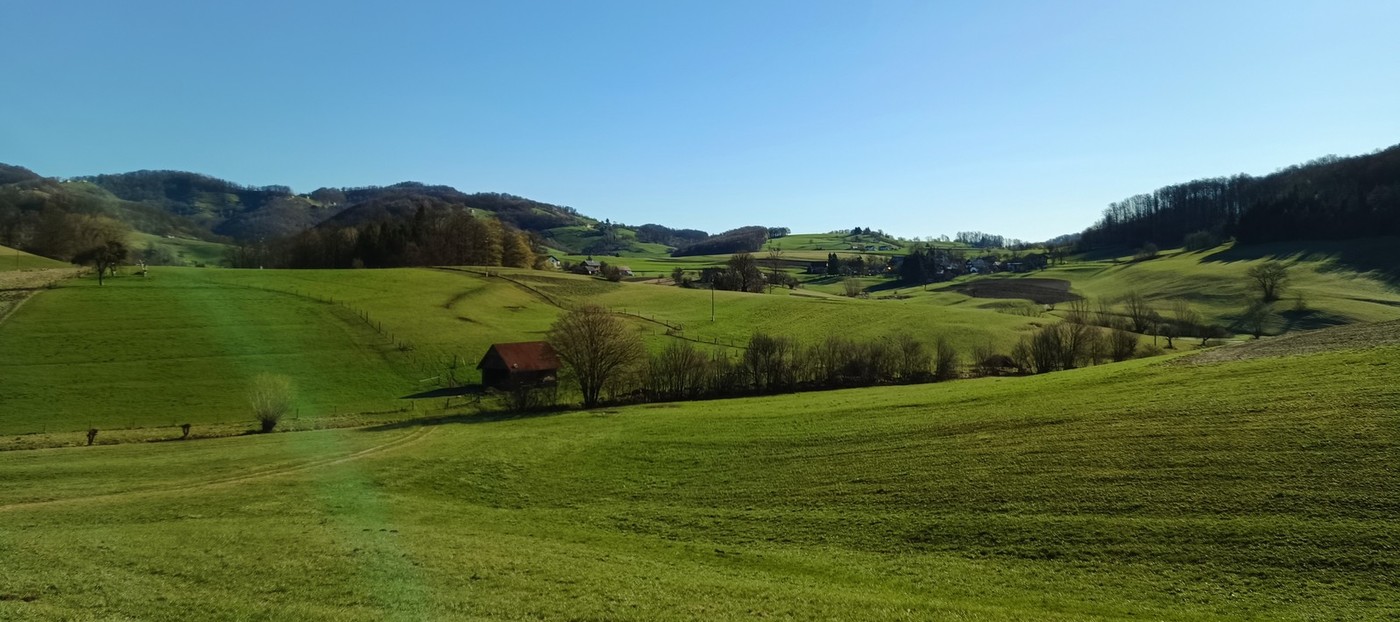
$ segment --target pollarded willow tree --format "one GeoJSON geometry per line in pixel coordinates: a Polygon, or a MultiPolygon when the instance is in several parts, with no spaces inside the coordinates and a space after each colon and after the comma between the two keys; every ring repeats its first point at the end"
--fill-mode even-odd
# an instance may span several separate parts
{"type": "Polygon", "coordinates": [[[601,306],[588,304],[563,314],[551,327],[547,339],[578,382],[582,393],[585,407],[592,407],[598,404],[603,391],[627,376],[629,371],[643,360],[643,348],[639,337],[625,322],[601,306]]]}

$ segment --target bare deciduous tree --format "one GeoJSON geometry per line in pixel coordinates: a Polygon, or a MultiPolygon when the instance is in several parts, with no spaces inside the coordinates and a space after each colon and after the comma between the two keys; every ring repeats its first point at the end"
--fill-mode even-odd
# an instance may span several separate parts
{"type": "Polygon", "coordinates": [[[984,376],[994,375],[999,367],[999,363],[995,347],[990,340],[979,343],[973,347],[973,362],[976,368],[977,373],[984,376]]]}
{"type": "Polygon", "coordinates": [[[100,285],[104,284],[104,275],[109,272],[115,274],[116,267],[127,258],[128,250],[125,244],[118,240],[108,240],[100,245],[84,250],[73,257],[72,262],[76,264],[91,264],[95,266],[100,285]]]}
{"type": "Polygon", "coordinates": [[[604,389],[622,377],[641,360],[643,349],[638,335],[620,319],[601,306],[587,304],[563,314],[548,331],[548,340],[579,383],[585,407],[596,406],[604,389]]]}
{"type": "Polygon", "coordinates": [[[1068,310],[1065,317],[1065,321],[1081,324],[1087,324],[1091,323],[1091,304],[1089,300],[1085,298],[1080,298],[1070,302],[1068,310]]]}
{"type": "Polygon", "coordinates": [[[1132,325],[1132,331],[1141,334],[1147,334],[1153,325],[1156,313],[1139,293],[1134,291],[1123,298],[1124,311],[1132,325]]]}
{"type": "Polygon", "coordinates": [[[1270,261],[1249,268],[1246,273],[1260,293],[1264,302],[1271,302],[1278,299],[1288,279],[1288,268],[1280,262],[1270,261]]]}
{"type": "Polygon", "coordinates": [[[774,287],[784,281],[783,274],[781,270],[784,253],[780,247],[769,245],[766,260],[769,270],[769,277],[767,282],[770,293],[774,287]]]}
{"type": "Polygon", "coordinates": [[[923,380],[929,373],[931,362],[931,356],[924,344],[907,333],[899,333],[894,340],[894,345],[897,352],[899,378],[905,382],[913,382],[923,380]]]}
{"type": "Polygon", "coordinates": [[[1265,325],[1272,313],[1272,305],[1264,301],[1254,301],[1247,305],[1240,315],[1241,324],[1258,340],[1263,334],[1265,325]]]}
{"type": "Polygon", "coordinates": [[[956,378],[959,372],[959,358],[956,349],[946,338],[940,336],[935,346],[935,366],[934,375],[937,380],[948,380],[956,378]]]}
{"type": "Polygon", "coordinates": [[[646,387],[651,394],[664,399],[684,399],[694,396],[704,389],[708,370],[709,359],[689,342],[677,340],[672,342],[661,352],[649,357],[646,376],[646,387]]]}
{"type": "Polygon", "coordinates": [[[1118,362],[1124,361],[1132,358],[1136,351],[1139,344],[1139,339],[1137,335],[1126,331],[1112,329],[1108,339],[1108,347],[1110,355],[1113,361],[1118,362]]]}
{"type": "Polygon", "coordinates": [[[795,341],[786,337],[755,333],[751,338],[743,357],[743,364],[753,387],[759,391],[780,389],[791,386],[795,379],[795,369],[794,360],[797,350],[795,341]]]}

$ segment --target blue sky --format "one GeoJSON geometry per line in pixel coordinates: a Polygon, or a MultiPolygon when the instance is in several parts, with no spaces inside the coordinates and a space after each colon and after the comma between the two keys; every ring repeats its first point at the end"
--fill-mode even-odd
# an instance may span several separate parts
{"type": "Polygon", "coordinates": [[[1083,229],[1113,200],[1193,178],[1245,172],[1258,175],[1327,154],[1353,155],[1400,143],[1400,2],[818,2],[260,2],[82,2],[7,0],[0,56],[7,60],[0,93],[0,160],[56,177],[152,168],[190,170],[249,184],[287,184],[298,191],[411,180],[452,185],[466,191],[503,191],[575,207],[587,215],[635,224],[651,222],[716,231],[753,223],[814,232],[865,225],[912,237],[974,229],[1034,240],[1083,229]]]}

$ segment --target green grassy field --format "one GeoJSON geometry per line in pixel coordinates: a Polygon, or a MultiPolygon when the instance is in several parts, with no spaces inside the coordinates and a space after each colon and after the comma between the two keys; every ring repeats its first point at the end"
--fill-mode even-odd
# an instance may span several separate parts
{"type": "MultiPolygon", "coordinates": [[[[974,347],[988,342],[1004,353],[1022,336],[1065,311],[1036,315],[1037,307],[1005,300],[970,298],[942,287],[900,289],[881,279],[866,279],[877,292],[867,300],[835,296],[836,279],[764,295],[704,291],[644,283],[619,283],[554,272],[501,269],[489,278],[480,270],[428,269],[321,271],[155,268],[147,280],[126,274],[99,288],[91,277],[59,283],[56,289],[42,291],[0,326],[0,370],[7,379],[0,389],[0,433],[34,433],[246,421],[244,394],[252,376],[262,371],[289,374],[302,389],[300,415],[310,422],[348,414],[420,408],[420,403],[402,397],[445,386],[479,381],[475,364],[491,343],[540,339],[564,308],[593,301],[623,312],[653,350],[678,337],[735,353],[755,331],[789,336],[809,345],[833,334],[873,340],[905,332],[929,344],[945,337],[967,357],[974,347]]],[[[1225,249],[1203,254],[1172,253],[1148,262],[1079,261],[1027,276],[1067,279],[1076,291],[1092,297],[1115,297],[1135,288],[1163,308],[1171,297],[1186,297],[1210,320],[1227,324],[1248,292],[1244,270],[1267,257],[1288,256],[1286,249],[1229,261],[1206,260],[1225,249]]],[[[1297,314],[1286,299],[1271,331],[1400,318],[1400,295],[1385,280],[1339,268],[1331,256],[1292,258],[1294,278],[1287,296],[1302,294],[1308,308],[1297,314]]]]}
{"type": "Polygon", "coordinates": [[[0,619],[484,619],[863,619],[1072,620],[1099,619],[1390,619],[1400,614],[1400,487],[1396,487],[1400,348],[1386,347],[1207,365],[1166,365],[1145,361],[1030,377],[624,408],[517,419],[463,417],[418,424],[195,441],[0,453],[0,619]]]}
{"type": "Polygon", "coordinates": [[[323,416],[345,411],[401,408],[395,399],[417,388],[405,357],[350,312],[340,307],[281,293],[211,283],[200,278],[201,269],[154,269],[148,279],[132,276],[112,278],[101,288],[92,277],[63,281],[57,288],[37,294],[0,326],[0,405],[0,434],[63,430],[199,424],[246,417],[245,395],[250,379],[260,371],[290,375],[299,389],[299,409],[308,416],[323,416]]]}
{"type": "Polygon", "coordinates": [[[1228,245],[1201,252],[1167,251],[1160,258],[1136,263],[1123,258],[1091,261],[1080,260],[1025,275],[997,275],[990,278],[1056,278],[1070,281],[1075,292],[1095,300],[1119,298],[1136,290],[1165,313],[1172,299],[1185,299],[1208,320],[1227,325],[1234,321],[1248,300],[1256,297],[1245,271],[1265,261],[1281,261],[1289,266],[1290,278],[1281,300],[1273,305],[1277,313],[1268,328],[1273,333],[1351,323],[1388,320],[1400,317],[1400,288],[1381,271],[1394,261],[1400,240],[1386,238],[1335,244],[1291,244],[1235,249],[1228,245]],[[1346,259],[1354,253],[1373,257],[1367,264],[1349,264],[1346,259]]]}
{"type": "Polygon", "coordinates": [[[26,252],[0,245],[0,271],[14,271],[69,268],[73,266],[65,262],[30,254],[26,252]]]}
{"type": "Polygon", "coordinates": [[[129,239],[130,248],[136,253],[142,252],[148,245],[168,250],[174,261],[172,265],[195,266],[222,266],[229,246],[215,242],[179,237],[168,237],[138,232],[132,232],[129,239]]]}

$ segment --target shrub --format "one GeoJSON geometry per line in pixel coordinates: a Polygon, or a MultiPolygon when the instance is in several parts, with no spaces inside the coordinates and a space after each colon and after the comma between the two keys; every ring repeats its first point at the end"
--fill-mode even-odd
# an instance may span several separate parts
{"type": "Polygon", "coordinates": [[[622,280],[623,275],[619,267],[603,262],[600,267],[600,272],[605,279],[612,282],[618,282],[622,280]]]}
{"type": "Polygon", "coordinates": [[[1129,332],[1115,329],[1111,331],[1109,339],[1109,351],[1113,361],[1119,362],[1131,359],[1139,346],[1139,340],[1137,335],[1129,332]]]}
{"type": "Polygon", "coordinates": [[[1146,358],[1164,355],[1165,350],[1156,344],[1147,344],[1142,346],[1138,350],[1138,358],[1146,358]]]}
{"type": "Polygon", "coordinates": [[[1203,230],[1191,233],[1186,235],[1183,241],[1183,245],[1186,251],[1197,251],[1212,248],[1219,245],[1221,241],[1217,235],[1209,231],[1203,230]]]}
{"type": "Polygon", "coordinates": [[[284,376],[268,374],[260,374],[254,378],[248,397],[255,419],[260,423],[260,431],[264,433],[271,432],[293,405],[294,393],[290,379],[284,376]]]}

